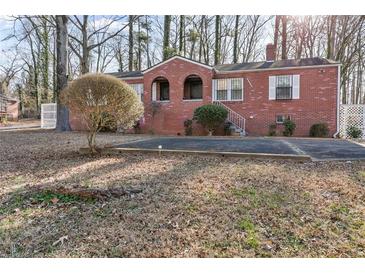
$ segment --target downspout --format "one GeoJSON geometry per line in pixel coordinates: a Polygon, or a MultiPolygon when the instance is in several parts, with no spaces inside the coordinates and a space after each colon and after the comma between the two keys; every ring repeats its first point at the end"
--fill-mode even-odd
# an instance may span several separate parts
{"type": "Polygon", "coordinates": [[[338,136],[340,129],[340,87],[341,81],[340,83],[341,69],[341,64],[339,64],[338,67],[338,71],[337,88],[337,112],[336,110],[337,117],[337,121],[336,125],[337,129],[333,136],[333,138],[336,138],[338,136]]]}

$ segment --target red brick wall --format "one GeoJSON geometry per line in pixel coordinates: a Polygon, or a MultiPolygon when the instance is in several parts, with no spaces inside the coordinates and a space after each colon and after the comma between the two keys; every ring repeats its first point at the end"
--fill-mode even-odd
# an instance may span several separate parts
{"type": "Polygon", "coordinates": [[[14,100],[10,100],[7,104],[7,113],[9,120],[18,120],[19,114],[19,102],[14,100]]]}
{"type": "MultiPolygon", "coordinates": [[[[191,119],[195,108],[211,102],[212,78],[212,70],[202,66],[180,59],[174,59],[149,71],[144,74],[144,95],[145,117],[142,129],[144,132],[149,133],[175,135],[179,134],[184,135],[184,126],[183,124],[186,119],[191,119]],[[153,115],[151,102],[152,96],[151,90],[153,81],[157,78],[163,76],[169,81],[170,93],[170,98],[169,102],[156,102],[159,106],[153,115]],[[199,101],[193,101],[183,100],[185,79],[192,74],[198,75],[202,79],[203,85],[203,99],[199,101]]],[[[204,134],[202,128],[196,125],[193,130],[193,134],[195,135],[204,134]]]]}
{"type": "MultiPolygon", "coordinates": [[[[145,92],[143,97],[145,113],[142,125],[142,132],[171,135],[184,134],[184,128],[183,124],[186,119],[191,119],[195,108],[212,102],[212,78],[221,78],[244,77],[244,100],[239,102],[223,102],[228,106],[246,118],[246,129],[249,135],[267,135],[269,125],[275,123],[276,115],[281,114],[289,115],[296,124],[295,136],[308,136],[310,126],[315,123],[324,122],[329,124],[330,134],[336,133],[337,105],[337,66],[325,67],[247,72],[240,72],[215,75],[213,71],[208,68],[180,59],[173,59],[168,62],[156,67],[145,73],[143,79],[135,79],[125,80],[129,83],[143,83],[145,92]],[[276,75],[300,74],[300,99],[282,101],[269,100],[269,76],[276,75]],[[159,106],[153,115],[151,102],[152,97],[151,90],[154,79],[161,76],[169,80],[170,88],[170,102],[158,102],[159,106]],[[183,88],[186,77],[193,74],[199,75],[203,82],[203,99],[199,101],[183,101],[183,88]]],[[[72,129],[76,130],[83,129],[79,116],[71,113],[70,121],[72,129]]],[[[198,135],[205,134],[204,130],[198,125],[194,125],[193,134],[198,135]]],[[[282,132],[282,126],[278,126],[278,130],[282,132]]]]}
{"type": "MultiPolygon", "coordinates": [[[[229,77],[244,77],[244,98],[243,102],[225,102],[225,104],[246,118],[246,129],[249,135],[267,135],[269,125],[275,123],[276,114],[288,114],[296,124],[295,136],[308,136],[311,125],[315,123],[324,122],[328,124],[331,134],[336,133],[337,109],[337,67],[319,67],[317,68],[307,68],[284,70],[278,70],[229,74],[229,77]],[[268,89],[269,91],[269,76],[276,75],[287,75],[290,74],[300,74],[300,99],[290,100],[269,100],[268,89]]],[[[228,75],[216,75],[216,78],[224,78],[228,75]]],[[[282,126],[278,126],[278,130],[282,131],[282,126]]]]}

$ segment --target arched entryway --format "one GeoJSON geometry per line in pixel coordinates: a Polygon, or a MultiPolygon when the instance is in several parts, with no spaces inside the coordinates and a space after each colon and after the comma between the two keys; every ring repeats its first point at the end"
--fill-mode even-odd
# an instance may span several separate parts
{"type": "Polygon", "coordinates": [[[170,89],[169,82],[166,78],[161,76],[154,79],[154,80],[152,83],[152,101],[169,101],[170,99],[170,89]]]}
{"type": "Polygon", "coordinates": [[[201,78],[197,75],[193,74],[194,75],[190,75],[185,79],[184,84],[184,90],[183,99],[186,100],[201,100],[203,97],[203,82],[201,78]]]}

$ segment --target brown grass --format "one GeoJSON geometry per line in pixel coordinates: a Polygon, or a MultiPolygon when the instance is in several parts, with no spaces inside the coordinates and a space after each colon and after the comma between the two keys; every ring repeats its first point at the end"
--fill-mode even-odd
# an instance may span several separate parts
{"type": "MultiPolygon", "coordinates": [[[[326,257],[365,257],[365,163],[357,162],[299,163],[288,161],[265,161],[199,156],[172,156],[132,153],[109,157],[103,156],[81,156],[76,152],[79,147],[86,145],[86,138],[79,133],[59,133],[39,131],[0,132],[0,256],[5,257],[326,257]],[[35,187],[64,187],[83,186],[101,189],[120,187],[128,189],[142,189],[141,193],[127,195],[100,200],[81,200],[76,197],[45,192],[34,192],[35,187]]],[[[98,143],[117,143],[133,140],[140,136],[122,136],[114,134],[104,134],[99,137],[98,143]]]]}

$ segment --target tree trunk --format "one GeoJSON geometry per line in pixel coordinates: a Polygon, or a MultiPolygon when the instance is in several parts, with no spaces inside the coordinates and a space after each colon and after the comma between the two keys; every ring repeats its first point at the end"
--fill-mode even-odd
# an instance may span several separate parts
{"type": "Polygon", "coordinates": [[[53,103],[56,103],[57,101],[56,95],[57,91],[57,59],[56,55],[57,47],[57,36],[54,32],[53,34],[54,38],[53,53],[53,89],[53,97],[52,99],[53,103]]]}
{"type": "Polygon", "coordinates": [[[220,38],[221,40],[220,33],[220,16],[218,15],[216,15],[215,19],[215,42],[214,59],[214,64],[216,65],[219,63],[220,59],[220,38]]]}
{"type": "Polygon", "coordinates": [[[90,131],[89,132],[87,138],[88,139],[88,143],[90,150],[91,153],[93,154],[99,151],[97,151],[96,142],[96,131],[92,130],[90,131]]]}
{"type": "Polygon", "coordinates": [[[86,15],[83,16],[82,35],[82,51],[81,70],[81,74],[85,74],[89,72],[90,65],[89,60],[89,54],[90,56],[88,45],[88,34],[87,32],[88,16],[86,15]]]}
{"type": "Polygon", "coordinates": [[[171,19],[171,15],[165,15],[164,18],[164,28],[163,45],[163,60],[165,60],[169,58],[170,52],[169,53],[170,49],[169,47],[170,31],[171,19]]]}
{"type": "Polygon", "coordinates": [[[275,61],[277,58],[278,48],[278,44],[279,28],[280,24],[281,16],[277,15],[275,17],[275,21],[274,38],[274,43],[275,57],[275,61]]]}
{"type": "Polygon", "coordinates": [[[142,57],[142,53],[141,38],[141,30],[140,21],[140,17],[138,17],[138,70],[141,70],[142,57]]]}
{"type": "Polygon", "coordinates": [[[199,54],[198,59],[200,63],[202,61],[203,45],[203,41],[204,25],[204,17],[205,17],[203,14],[200,22],[200,27],[199,44],[199,54]]]}
{"type": "Polygon", "coordinates": [[[151,65],[150,54],[149,46],[150,42],[149,30],[150,28],[148,20],[148,16],[146,14],[145,18],[146,30],[146,47],[147,63],[147,67],[148,69],[151,65]]]}
{"type": "Polygon", "coordinates": [[[233,63],[237,63],[238,61],[238,29],[240,16],[238,14],[235,18],[235,24],[234,37],[233,54],[233,63]]]}
{"type": "Polygon", "coordinates": [[[67,85],[67,76],[68,44],[68,36],[67,25],[68,17],[64,15],[57,15],[56,17],[57,47],[56,45],[57,53],[57,99],[57,120],[56,131],[70,131],[71,129],[69,123],[69,112],[67,107],[63,105],[59,100],[59,96],[62,91],[67,85]]]}
{"type": "Polygon", "coordinates": [[[330,59],[334,59],[334,50],[335,44],[336,32],[337,16],[333,15],[331,16],[329,16],[328,23],[327,45],[327,58],[330,59]]]}
{"type": "Polygon", "coordinates": [[[185,56],[185,53],[183,53],[184,45],[185,41],[185,17],[186,16],[182,15],[180,17],[180,21],[179,38],[179,54],[185,56]]]}
{"type": "Polygon", "coordinates": [[[43,46],[42,51],[42,59],[41,57],[42,65],[42,82],[43,92],[42,101],[44,102],[48,102],[48,98],[49,94],[48,95],[49,87],[49,34],[47,20],[44,18],[42,18],[42,37],[43,43],[42,41],[43,46]]]}
{"type": "Polygon", "coordinates": [[[133,27],[134,15],[129,15],[129,28],[128,45],[128,69],[129,71],[133,71],[133,58],[134,60],[133,53],[133,48],[134,44],[133,37],[133,27]]]}
{"type": "Polygon", "coordinates": [[[287,16],[282,16],[282,54],[281,58],[282,60],[286,60],[287,58],[287,16]]]}

